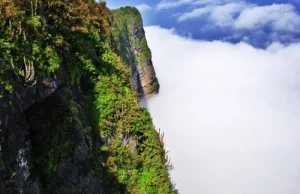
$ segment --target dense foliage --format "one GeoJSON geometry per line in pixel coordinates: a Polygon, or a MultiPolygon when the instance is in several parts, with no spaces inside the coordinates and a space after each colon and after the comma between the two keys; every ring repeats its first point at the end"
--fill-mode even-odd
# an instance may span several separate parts
{"type": "Polygon", "coordinates": [[[117,174],[118,181],[126,186],[126,190],[132,193],[172,193],[172,187],[167,172],[171,167],[165,153],[160,135],[156,132],[149,114],[145,109],[140,109],[138,99],[136,94],[132,89],[129,81],[129,68],[123,64],[118,56],[111,52],[107,52],[102,55],[101,59],[105,65],[101,68],[100,75],[98,76],[94,90],[94,104],[96,115],[100,115],[99,120],[99,128],[100,136],[106,139],[106,145],[102,146],[97,150],[99,155],[105,155],[107,152],[107,157],[105,164],[113,174],[117,174]]]}
{"type": "MultiPolygon", "coordinates": [[[[142,23],[141,19],[141,15],[137,9],[132,9],[128,7],[124,7],[126,8],[121,8],[113,11],[112,17],[113,21],[113,26],[112,35],[115,45],[116,50],[121,54],[122,59],[128,59],[127,54],[130,53],[130,48],[126,47],[126,45],[141,45],[141,52],[136,52],[135,59],[138,64],[143,64],[144,61],[151,59],[151,52],[147,44],[146,38],[140,35],[142,30],[139,24],[142,23]],[[118,42],[122,42],[122,44],[118,44],[118,42]]],[[[125,61],[128,62],[130,61],[125,61]]]]}
{"type": "MultiPolygon", "coordinates": [[[[0,99],[9,94],[18,96],[18,88],[31,86],[48,87],[47,78],[54,78],[57,71],[63,67],[67,73],[65,84],[69,88],[74,85],[81,85],[83,89],[86,100],[84,107],[79,106],[73,98],[70,90],[64,101],[59,100],[49,106],[58,108],[51,110],[40,119],[39,129],[46,132],[41,138],[48,140],[36,143],[40,146],[33,156],[34,161],[32,169],[35,173],[40,175],[44,192],[55,193],[55,189],[48,184],[51,179],[57,178],[57,170],[61,162],[75,151],[70,141],[70,137],[74,130],[73,123],[76,122],[79,129],[83,130],[86,135],[86,141],[93,141],[89,161],[95,175],[101,176],[103,181],[107,183],[110,193],[162,194],[177,193],[170,180],[168,172],[172,167],[164,150],[163,139],[153,126],[151,117],[146,109],[140,109],[138,96],[133,89],[131,77],[131,69],[124,57],[126,50],[122,51],[119,57],[116,51],[123,49],[115,38],[117,35],[112,33],[110,24],[112,19],[121,32],[124,26],[117,25],[123,20],[127,22],[130,29],[134,24],[129,21],[126,13],[133,12],[138,16],[138,11],[133,8],[124,8],[116,15],[107,8],[104,2],[98,3],[92,0],[5,0],[0,2],[0,99]],[[90,124],[85,124],[79,120],[78,114],[81,107],[89,114],[90,124]]],[[[149,58],[150,51],[145,42],[145,52],[140,53],[137,58],[138,62],[144,57],[149,58]]],[[[2,158],[0,148],[0,171],[5,168],[2,158]]],[[[135,20],[141,20],[140,16],[135,20]]]]}

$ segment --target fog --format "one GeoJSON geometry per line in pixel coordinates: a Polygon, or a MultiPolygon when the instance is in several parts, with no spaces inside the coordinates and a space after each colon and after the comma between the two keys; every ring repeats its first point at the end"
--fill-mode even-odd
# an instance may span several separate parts
{"type": "Polygon", "coordinates": [[[275,43],[265,50],[258,50],[245,43],[241,43],[236,45],[223,42],[208,42],[192,40],[177,36],[174,31],[163,29],[159,27],[146,27],[146,34],[148,43],[153,55],[153,61],[161,86],[160,94],[148,100],[148,108],[152,115],[156,127],[165,133],[166,150],[170,150],[169,155],[175,168],[171,173],[172,179],[181,194],[300,194],[300,55],[300,44],[285,46],[275,43]]]}

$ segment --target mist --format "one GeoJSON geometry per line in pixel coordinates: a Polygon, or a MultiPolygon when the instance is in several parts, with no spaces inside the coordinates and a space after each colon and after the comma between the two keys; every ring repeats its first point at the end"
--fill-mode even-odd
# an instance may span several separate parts
{"type": "Polygon", "coordinates": [[[147,103],[155,124],[165,135],[166,150],[170,150],[169,155],[175,168],[171,173],[172,179],[180,193],[185,194],[300,194],[300,62],[300,44],[295,44],[284,46],[278,43],[273,43],[266,50],[257,49],[245,43],[233,44],[219,41],[209,42],[192,40],[178,36],[174,31],[152,26],[145,29],[149,47],[152,51],[153,61],[161,87],[159,94],[149,99],[147,103]]]}

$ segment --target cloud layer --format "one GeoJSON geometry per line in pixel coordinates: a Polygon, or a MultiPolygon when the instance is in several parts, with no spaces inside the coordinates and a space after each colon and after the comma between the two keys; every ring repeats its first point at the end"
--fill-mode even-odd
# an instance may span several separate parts
{"type": "Polygon", "coordinates": [[[168,10],[162,14],[172,12],[172,19],[177,19],[179,29],[187,29],[187,33],[191,33],[196,36],[197,40],[200,37],[209,37],[208,34],[216,34],[210,39],[224,40],[234,42],[245,41],[257,47],[264,48],[268,46],[271,42],[278,41],[284,44],[288,44],[300,41],[300,14],[296,7],[296,0],[279,4],[278,3],[259,5],[254,2],[256,1],[234,0],[177,0],[173,1],[167,0],[163,0],[157,4],[156,8],[159,14],[162,10],[168,10]],[[191,24],[196,27],[190,27],[191,24]]]}
{"type": "Polygon", "coordinates": [[[165,138],[175,169],[171,174],[181,193],[196,194],[200,193],[211,194],[286,194],[300,194],[300,148],[300,57],[299,53],[300,44],[294,44],[286,47],[276,42],[265,50],[256,49],[244,42],[236,45],[217,41],[211,42],[203,42],[186,39],[178,36],[171,31],[155,27],[147,27],[146,32],[148,42],[153,54],[153,60],[161,86],[161,92],[147,103],[154,120],[155,124],[165,132],[165,138]]]}
{"type": "Polygon", "coordinates": [[[203,17],[209,21],[211,21],[212,25],[215,25],[223,27],[231,27],[236,29],[249,30],[253,30],[262,29],[268,27],[275,31],[300,32],[300,16],[292,5],[288,4],[276,4],[264,6],[256,6],[258,5],[242,2],[236,3],[229,3],[221,5],[208,5],[198,8],[193,9],[192,11],[181,14],[178,18],[179,22],[185,21],[191,19],[203,17]]]}
{"type": "Polygon", "coordinates": [[[157,10],[167,9],[181,6],[187,4],[191,3],[194,1],[192,0],[179,0],[175,1],[163,1],[159,2],[156,8],[157,8],[157,10]]]}
{"type": "Polygon", "coordinates": [[[231,25],[234,21],[234,16],[239,13],[249,5],[244,4],[246,3],[240,2],[242,3],[230,3],[223,5],[216,5],[214,6],[210,5],[195,9],[190,12],[185,13],[181,15],[178,17],[178,21],[184,21],[189,19],[198,18],[202,16],[206,16],[207,17],[211,20],[217,25],[222,26],[231,25]]]}
{"type": "Polygon", "coordinates": [[[239,0],[177,0],[173,1],[165,0],[161,0],[157,5],[156,9],[159,10],[169,9],[179,7],[185,5],[202,5],[213,4],[215,5],[230,2],[237,1],[239,0]]]}
{"type": "Polygon", "coordinates": [[[255,6],[248,8],[244,9],[236,20],[233,25],[239,29],[255,29],[260,28],[264,26],[269,26],[275,31],[281,31],[300,32],[300,15],[296,12],[294,7],[289,4],[274,4],[269,6],[255,6]]]}

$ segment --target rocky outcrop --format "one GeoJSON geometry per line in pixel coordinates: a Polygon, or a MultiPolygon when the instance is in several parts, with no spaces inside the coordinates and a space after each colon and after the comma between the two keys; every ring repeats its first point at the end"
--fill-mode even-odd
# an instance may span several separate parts
{"type": "MultiPolygon", "coordinates": [[[[51,79],[52,87],[42,88],[36,86],[28,87],[24,87],[20,86],[17,91],[18,95],[6,95],[4,98],[0,99],[0,136],[1,140],[0,159],[4,162],[0,173],[0,191],[10,193],[17,193],[22,191],[30,175],[30,163],[32,160],[30,156],[32,149],[32,141],[29,123],[26,117],[26,111],[32,106],[42,102],[50,96],[62,85],[64,77],[62,68],[57,72],[58,80],[51,79]]],[[[32,183],[37,185],[37,182],[32,183]]]]}
{"type": "MultiPolygon", "coordinates": [[[[65,80],[66,74],[61,64],[59,71],[51,78],[46,79],[50,83],[49,87],[39,87],[45,79],[37,81],[37,85],[30,87],[19,87],[18,96],[10,95],[6,95],[5,98],[0,100],[0,165],[0,194],[21,193],[27,193],[31,194],[48,193],[50,192],[45,190],[49,186],[55,188],[56,193],[83,193],[96,194],[107,193],[109,186],[102,178],[96,175],[90,165],[94,142],[101,142],[101,139],[95,139],[90,131],[84,131],[83,126],[88,126],[90,121],[84,108],[78,108],[78,116],[75,118],[68,114],[69,104],[70,100],[75,99],[74,104],[79,107],[85,107],[85,99],[80,85],[69,86],[65,84],[65,80]],[[44,154],[48,152],[54,145],[57,140],[68,143],[68,147],[64,151],[66,155],[57,163],[55,167],[47,166],[43,166],[44,162],[40,161],[44,154]],[[44,174],[51,168],[57,168],[57,173],[52,177],[44,174]],[[70,138],[68,139],[55,139],[60,136],[70,138]],[[41,185],[41,178],[43,183],[47,182],[50,185],[41,185]],[[58,134],[62,132],[66,134],[58,134]]],[[[128,141],[128,137],[124,137],[124,142],[128,141]]],[[[57,146],[56,151],[62,149],[57,146]]],[[[133,145],[132,149],[136,149],[133,145]]]]}
{"type": "Polygon", "coordinates": [[[132,70],[132,79],[136,90],[141,96],[145,96],[147,97],[159,92],[159,85],[153,65],[152,60],[151,52],[148,46],[143,27],[143,23],[142,18],[139,12],[136,8],[130,7],[125,7],[120,9],[112,11],[112,20],[111,20],[113,39],[114,37],[115,42],[120,42],[120,44],[114,46],[117,51],[125,62],[131,66],[132,70]]]}

